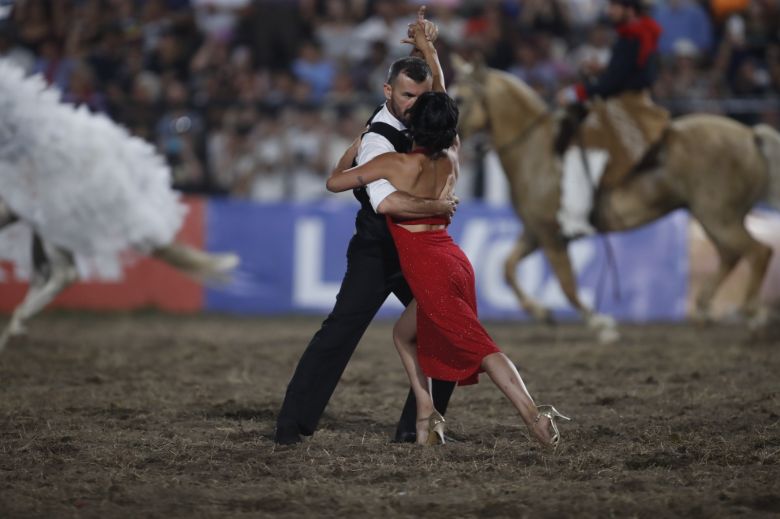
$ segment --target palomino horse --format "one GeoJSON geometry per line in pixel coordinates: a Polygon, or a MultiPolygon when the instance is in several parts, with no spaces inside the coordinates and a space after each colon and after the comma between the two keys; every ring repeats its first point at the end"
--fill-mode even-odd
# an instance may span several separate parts
{"type": "MultiPolygon", "coordinates": [[[[659,155],[658,165],[631,175],[623,184],[599,197],[595,210],[598,232],[620,231],[637,227],[657,219],[678,208],[686,208],[699,222],[715,245],[720,261],[719,269],[705,284],[697,299],[697,314],[709,318],[711,301],[719,286],[742,257],[749,263],[751,273],[742,310],[753,327],[764,325],[768,312],[759,303],[759,292],[772,252],[770,248],[754,239],[745,228],[743,220],[754,204],[763,198],[780,208],[780,134],[765,124],[750,128],[724,117],[709,115],[690,115],[673,121],[659,155]]],[[[550,320],[550,312],[531,299],[518,284],[515,270],[521,260],[539,248],[544,252],[567,298],[589,325],[598,330],[601,341],[617,340],[614,319],[596,313],[581,301],[567,248],[568,240],[562,234],[557,218],[561,198],[562,160],[553,152],[553,143],[559,123],[542,100],[529,86],[507,73],[458,61],[455,65],[458,71],[456,93],[461,109],[460,130],[463,139],[479,130],[488,130],[508,181],[514,207],[525,226],[505,263],[505,277],[525,311],[537,319],[550,320]]]]}
{"type": "MultiPolygon", "coordinates": [[[[8,325],[0,334],[0,351],[2,351],[10,338],[25,333],[25,321],[40,311],[68,286],[79,279],[73,253],[43,240],[37,235],[33,236],[33,263],[32,274],[28,290],[24,300],[15,309],[8,325]]],[[[198,280],[205,281],[213,280],[224,281],[239,263],[239,257],[232,253],[213,254],[204,252],[178,242],[171,242],[152,251],[151,255],[198,280]]],[[[0,229],[18,220],[0,200],[0,229]]]]}

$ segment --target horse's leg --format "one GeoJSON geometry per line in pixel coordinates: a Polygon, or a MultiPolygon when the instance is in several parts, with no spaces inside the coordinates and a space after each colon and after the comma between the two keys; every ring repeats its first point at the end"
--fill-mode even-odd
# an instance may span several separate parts
{"type": "Polygon", "coordinates": [[[697,312],[707,315],[710,310],[711,302],[718,288],[742,257],[746,259],[750,268],[750,274],[743,304],[741,310],[749,320],[749,326],[753,329],[763,326],[768,318],[768,312],[760,304],[760,289],[773,253],[771,248],[752,237],[744,226],[742,218],[735,218],[728,224],[720,224],[722,216],[712,222],[708,219],[700,219],[701,224],[716,247],[721,263],[717,272],[708,279],[697,299],[697,312]]]}
{"type": "Polygon", "coordinates": [[[10,209],[1,199],[0,202],[0,229],[17,221],[18,219],[14,213],[10,209]]]}
{"type": "Polygon", "coordinates": [[[573,307],[581,314],[587,325],[597,331],[599,341],[603,343],[610,343],[616,341],[619,337],[614,319],[610,316],[596,313],[581,301],[577,292],[577,283],[566,245],[559,242],[543,244],[543,249],[547,257],[565,295],[573,307]]]}
{"type": "Polygon", "coordinates": [[[550,311],[536,302],[521,288],[517,279],[517,267],[520,261],[539,248],[538,240],[531,234],[526,231],[523,231],[505,262],[505,279],[518,299],[523,309],[536,320],[552,324],[554,320],[550,311]]]}
{"type": "Polygon", "coordinates": [[[67,286],[77,278],[77,273],[72,255],[66,251],[55,246],[43,243],[36,235],[33,242],[34,254],[34,272],[25,299],[14,311],[9,325],[0,336],[0,352],[4,347],[10,337],[23,334],[25,331],[24,322],[37,313],[49,303],[67,286]]]}
{"type": "Polygon", "coordinates": [[[716,244],[715,248],[719,258],[719,262],[717,270],[706,278],[703,283],[699,293],[696,298],[695,320],[706,323],[712,321],[711,306],[714,296],[720,286],[732,271],[740,259],[740,255],[734,253],[730,250],[716,244]]]}
{"type": "Polygon", "coordinates": [[[198,279],[226,280],[231,272],[239,263],[239,257],[232,253],[211,253],[197,249],[186,244],[178,242],[172,242],[154,250],[152,255],[177,269],[193,276],[198,279]]]}

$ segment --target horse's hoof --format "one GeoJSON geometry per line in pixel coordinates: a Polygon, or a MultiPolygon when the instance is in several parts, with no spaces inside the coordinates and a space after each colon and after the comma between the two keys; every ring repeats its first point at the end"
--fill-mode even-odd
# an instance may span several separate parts
{"type": "Polygon", "coordinates": [[[587,324],[589,328],[594,329],[600,330],[605,329],[614,329],[617,327],[617,323],[615,319],[609,315],[601,314],[592,314],[587,320],[587,324]]]}
{"type": "Polygon", "coordinates": [[[27,328],[21,323],[12,321],[8,327],[7,331],[3,334],[9,337],[15,337],[25,335],[27,332],[27,328]]]}
{"type": "Polygon", "coordinates": [[[229,272],[235,269],[240,263],[240,259],[238,255],[230,253],[226,253],[224,254],[220,254],[215,256],[214,261],[214,266],[216,271],[223,272],[229,272]]]}
{"type": "Polygon", "coordinates": [[[541,307],[537,307],[530,310],[529,312],[535,320],[541,323],[552,326],[557,324],[554,316],[551,310],[541,307]]]}
{"type": "Polygon", "coordinates": [[[538,317],[539,321],[547,325],[552,326],[556,325],[557,323],[552,311],[544,307],[538,317]]]}
{"type": "Polygon", "coordinates": [[[614,344],[620,339],[620,335],[616,328],[603,328],[598,331],[597,336],[598,342],[601,344],[614,344]]]}
{"type": "Polygon", "coordinates": [[[596,330],[598,342],[602,344],[610,344],[616,342],[621,336],[617,330],[617,324],[614,318],[608,315],[602,314],[591,314],[586,322],[590,329],[596,330]]]}
{"type": "Polygon", "coordinates": [[[691,320],[696,326],[703,327],[710,327],[715,323],[715,319],[709,311],[697,309],[691,316],[691,320]]]}
{"type": "Polygon", "coordinates": [[[758,332],[766,327],[769,321],[770,314],[766,307],[760,307],[748,320],[747,325],[749,331],[754,332],[758,332]]]}
{"type": "Polygon", "coordinates": [[[2,352],[5,348],[10,339],[10,334],[8,329],[5,329],[0,336],[0,352],[2,352]]]}

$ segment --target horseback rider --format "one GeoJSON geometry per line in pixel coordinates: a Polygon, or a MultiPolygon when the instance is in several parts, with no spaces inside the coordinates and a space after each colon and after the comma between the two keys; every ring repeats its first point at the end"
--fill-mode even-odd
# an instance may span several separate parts
{"type": "Polygon", "coordinates": [[[617,186],[664,134],[669,122],[669,112],[650,101],[649,89],[657,77],[659,65],[658,42],[662,29],[647,13],[642,0],[609,0],[608,14],[616,28],[618,39],[612,48],[610,61],[604,70],[594,79],[575,84],[561,90],[556,97],[559,105],[567,107],[567,117],[562,124],[562,131],[556,147],[559,152],[564,151],[581,121],[586,120],[581,129],[581,145],[586,148],[598,148],[607,150],[610,158],[600,182],[600,189],[609,189],[617,186]],[[586,102],[595,116],[585,120],[587,115],[586,102]]]}

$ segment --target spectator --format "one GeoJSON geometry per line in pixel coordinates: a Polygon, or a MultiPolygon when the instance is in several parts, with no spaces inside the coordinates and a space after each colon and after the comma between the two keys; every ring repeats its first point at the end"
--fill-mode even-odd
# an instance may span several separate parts
{"type": "Polygon", "coordinates": [[[377,40],[371,43],[369,55],[359,62],[354,69],[353,80],[355,88],[370,98],[377,103],[382,102],[384,98],[381,94],[382,86],[386,79],[387,73],[392,62],[386,45],[382,40],[377,40]]]}
{"type": "MultiPolygon", "coordinates": [[[[333,129],[325,135],[326,157],[326,172],[329,172],[338,162],[344,152],[361,133],[364,129],[363,125],[365,117],[360,118],[355,116],[354,109],[346,105],[336,105],[336,109],[330,114],[330,122],[329,127],[333,129]]],[[[352,199],[352,193],[346,192],[338,195],[340,197],[346,199],[352,199]]]]}
{"type": "Polygon", "coordinates": [[[336,72],[334,63],[330,60],[323,56],[321,46],[316,40],[305,40],[301,45],[297,59],[292,63],[292,70],[297,80],[307,84],[311,90],[311,95],[308,101],[319,102],[323,99],[332,86],[336,72]]]}
{"type": "Polygon", "coordinates": [[[64,37],[63,2],[50,3],[43,0],[29,0],[24,2],[17,2],[13,18],[16,25],[18,36],[22,45],[39,53],[42,51],[42,47],[47,40],[60,40],[64,37]]]}
{"type": "Polygon", "coordinates": [[[671,109],[672,115],[677,116],[690,112],[689,107],[700,100],[709,98],[715,93],[709,77],[702,68],[702,59],[695,45],[689,40],[681,39],[676,42],[673,57],[661,74],[653,89],[654,94],[658,100],[663,102],[671,109]]]}
{"type": "MultiPolygon", "coordinates": [[[[566,65],[554,59],[550,50],[543,45],[534,44],[534,40],[525,39],[517,43],[515,49],[515,59],[513,65],[509,68],[509,72],[515,75],[527,83],[546,99],[551,99],[555,92],[556,87],[571,76],[566,65]]],[[[539,35],[535,41],[544,39],[539,35]]]]}
{"type": "Polygon", "coordinates": [[[130,100],[130,105],[111,106],[112,112],[120,114],[119,119],[127,125],[133,134],[151,142],[155,140],[154,130],[156,121],[156,117],[159,113],[162,87],[161,82],[157,76],[150,72],[144,71],[135,76],[131,87],[130,100]]]}
{"type": "Polygon", "coordinates": [[[611,26],[605,23],[598,23],[588,30],[586,41],[571,53],[571,65],[573,69],[587,76],[595,76],[602,71],[609,61],[611,54],[612,36],[612,30],[611,26]]]}
{"type": "Polygon", "coordinates": [[[189,59],[183,46],[183,43],[179,36],[171,29],[167,29],[160,32],[157,38],[157,43],[149,55],[146,66],[147,69],[161,76],[171,76],[181,81],[186,79],[189,73],[189,59]]]}
{"type": "Polygon", "coordinates": [[[60,39],[53,37],[48,37],[40,43],[39,56],[33,67],[33,72],[41,74],[49,85],[53,85],[64,91],[68,86],[70,82],[70,78],[74,65],[74,61],[64,55],[64,44],[60,39]]]}
{"type": "Polygon", "coordinates": [[[598,22],[606,7],[606,0],[566,0],[566,6],[572,28],[576,29],[578,34],[585,33],[593,25],[598,22]]]}
{"type": "Polygon", "coordinates": [[[300,201],[320,198],[326,194],[325,183],[326,177],[329,172],[328,158],[325,134],[321,113],[314,104],[305,104],[288,110],[289,118],[285,138],[289,152],[288,186],[290,199],[300,201]]]}
{"type": "Polygon", "coordinates": [[[374,4],[374,14],[356,27],[352,35],[352,50],[351,59],[359,61],[367,57],[372,42],[380,40],[385,44],[389,54],[392,59],[408,54],[408,50],[400,41],[407,36],[408,29],[408,23],[412,20],[401,17],[401,3],[394,0],[377,0],[374,4]]]}
{"type": "Polygon", "coordinates": [[[251,190],[252,178],[259,165],[255,150],[255,112],[251,107],[243,106],[229,110],[225,114],[222,128],[210,134],[207,145],[210,170],[215,173],[213,180],[219,191],[225,192],[238,197],[249,197],[251,190]]]}
{"type": "Polygon", "coordinates": [[[258,127],[258,137],[256,143],[256,151],[258,163],[253,173],[251,187],[251,198],[256,201],[265,202],[276,202],[284,200],[286,195],[286,174],[289,169],[289,155],[280,109],[270,109],[263,117],[258,127]]]}
{"type": "Polygon", "coordinates": [[[673,55],[675,43],[679,40],[684,39],[691,41],[696,47],[698,53],[707,53],[712,49],[713,37],[712,24],[705,10],[696,2],[692,0],[668,0],[658,3],[654,11],[653,16],[661,26],[663,30],[659,43],[659,51],[662,56],[673,55]]]}
{"type": "Polygon", "coordinates": [[[349,59],[351,49],[354,44],[352,34],[356,19],[350,15],[350,6],[347,0],[325,0],[326,16],[318,24],[315,32],[318,39],[322,44],[324,57],[335,62],[345,61],[349,59]]]}
{"type": "MultiPolygon", "coordinates": [[[[461,54],[481,54],[490,66],[509,71],[529,82],[543,97],[552,94],[575,73],[595,74],[608,59],[611,30],[595,21],[606,0],[406,0],[27,0],[15,3],[6,20],[0,20],[0,56],[17,61],[61,88],[66,99],[94,110],[104,110],[138,136],[157,143],[171,163],[177,186],[192,190],[211,190],[264,201],[318,198],[333,155],[358,132],[370,110],[383,100],[382,87],[392,58],[410,51],[399,43],[417,6],[427,2],[430,16],[439,23],[442,60],[453,47],[461,54]],[[319,110],[337,113],[329,126],[322,121],[319,110]]],[[[668,29],[662,45],[669,45],[654,94],[677,114],[696,110],[725,111],[745,122],[777,122],[780,79],[780,4],[775,0],[658,0],[657,10],[668,29]],[[697,4],[710,5],[717,17],[714,24],[697,4]]],[[[463,155],[465,161],[472,143],[466,142],[463,155]]]]}
{"type": "Polygon", "coordinates": [[[255,0],[251,6],[241,18],[237,30],[237,40],[251,49],[255,68],[269,68],[276,70],[287,68],[295,58],[300,41],[312,35],[311,18],[302,15],[300,11],[302,0],[255,0]]]}
{"type": "Polygon", "coordinates": [[[200,160],[198,152],[203,139],[203,126],[200,116],[188,108],[188,93],[184,85],[176,80],[171,80],[165,90],[165,112],[158,122],[156,128],[159,149],[171,165],[175,188],[194,192],[203,189],[206,183],[205,173],[200,160]]]}
{"type": "Polygon", "coordinates": [[[524,29],[536,32],[545,32],[560,37],[565,37],[569,32],[571,25],[567,4],[561,0],[523,0],[520,18],[521,25],[524,29]]]}
{"type": "Polygon", "coordinates": [[[69,82],[68,87],[63,95],[63,99],[76,105],[85,105],[90,111],[97,112],[105,111],[107,107],[104,95],[96,89],[94,73],[90,66],[84,62],[80,62],[74,66],[69,82]]]}
{"type": "Polygon", "coordinates": [[[234,31],[238,21],[238,12],[246,7],[250,4],[250,0],[190,0],[193,7],[196,23],[199,30],[205,37],[222,41],[231,41],[234,36],[234,31]]]}
{"type": "Polygon", "coordinates": [[[464,19],[457,15],[456,8],[462,3],[458,0],[445,0],[437,2],[423,2],[429,5],[430,15],[437,25],[439,29],[439,41],[451,46],[460,44],[463,40],[466,34],[466,24],[464,19]]]}
{"type": "Polygon", "coordinates": [[[0,58],[7,59],[11,61],[28,73],[32,73],[36,60],[35,55],[27,49],[17,44],[12,33],[12,27],[4,22],[0,27],[0,58]]]}
{"type": "Polygon", "coordinates": [[[750,0],[710,0],[709,5],[710,11],[713,15],[717,23],[721,23],[730,16],[746,10],[749,4],[751,3],[750,0]]]}

